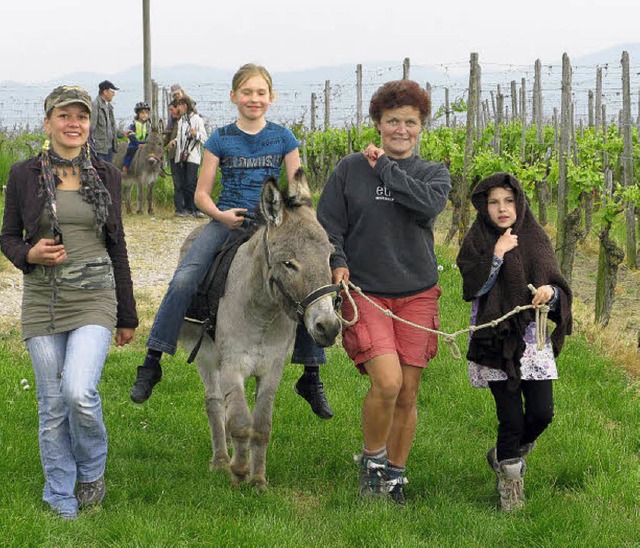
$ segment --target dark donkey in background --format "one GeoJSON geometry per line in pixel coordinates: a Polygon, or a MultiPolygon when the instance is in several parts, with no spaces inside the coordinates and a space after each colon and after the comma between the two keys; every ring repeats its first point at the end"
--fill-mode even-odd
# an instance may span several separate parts
{"type": "MultiPolygon", "coordinates": [[[[260,207],[265,224],[259,224],[252,237],[240,246],[230,265],[223,296],[219,302],[214,340],[205,336],[196,358],[196,365],[205,388],[205,403],[211,432],[213,452],[210,468],[230,470],[232,483],[249,481],[262,491],[266,488],[266,450],[271,435],[273,406],[276,392],[281,380],[285,362],[291,351],[298,321],[302,321],[318,345],[327,346],[333,344],[342,324],[334,308],[334,299],[341,286],[331,285],[329,258],[332,247],[324,230],[317,220],[308,185],[301,168],[286,192],[282,193],[272,178],[263,185],[260,207]],[[256,378],[255,406],[252,413],[246,400],[245,380],[252,376],[256,378]],[[233,460],[228,456],[227,435],[231,438],[233,446],[233,460]]],[[[180,333],[180,343],[189,353],[199,339],[201,327],[185,320],[180,333]]],[[[198,227],[187,239],[181,250],[183,255],[203,227],[198,227]]]]}
{"type": "MultiPolygon", "coordinates": [[[[162,171],[163,161],[163,139],[157,128],[151,128],[145,144],[140,146],[133,157],[128,174],[122,177],[123,189],[122,195],[125,201],[126,212],[131,214],[131,196],[135,184],[137,188],[138,206],[137,213],[142,215],[144,208],[145,193],[147,201],[147,210],[149,214],[153,214],[153,188],[162,171]]],[[[112,163],[121,170],[128,143],[120,142],[112,163]]]]}

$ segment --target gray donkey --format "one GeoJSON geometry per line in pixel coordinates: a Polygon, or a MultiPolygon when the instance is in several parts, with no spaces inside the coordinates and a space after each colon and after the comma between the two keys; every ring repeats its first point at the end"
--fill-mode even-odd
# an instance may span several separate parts
{"type": "MultiPolygon", "coordinates": [[[[266,452],[271,433],[273,405],[286,360],[292,349],[297,322],[302,321],[318,345],[325,346],[332,345],[342,325],[334,309],[334,298],[340,287],[332,284],[329,257],[332,247],[325,232],[317,220],[308,184],[300,168],[286,192],[281,192],[273,179],[264,183],[261,198],[260,209],[265,222],[246,243],[240,246],[230,266],[224,295],[219,304],[214,342],[206,336],[196,358],[197,368],[205,387],[205,404],[211,431],[213,452],[210,468],[229,470],[232,483],[250,482],[260,491],[266,490],[266,452]],[[250,376],[256,377],[256,402],[252,413],[246,401],[245,381],[250,376]],[[229,456],[227,441],[229,435],[233,446],[233,460],[229,456]]],[[[180,342],[190,352],[199,338],[200,328],[185,321],[181,329],[180,342]]],[[[197,234],[198,229],[188,237],[182,249],[182,256],[197,234]]]]}
{"type": "MultiPolygon", "coordinates": [[[[147,137],[146,144],[140,146],[133,157],[128,174],[122,177],[123,190],[122,194],[125,202],[126,213],[132,213],[131,198],[134,186],[137,188],[138,207],[136,212],[141,215],[144,210],[145,194],[147,203],[147,210],[149,215],[153,215],[153,188],[162,171],[164,149],[161,134],[157,129],[153,128],[147,137]]],[[[127,147],[127,142],[120,142],[116,153],[113,159],[113,164],[121,170],[127,147]]]]}

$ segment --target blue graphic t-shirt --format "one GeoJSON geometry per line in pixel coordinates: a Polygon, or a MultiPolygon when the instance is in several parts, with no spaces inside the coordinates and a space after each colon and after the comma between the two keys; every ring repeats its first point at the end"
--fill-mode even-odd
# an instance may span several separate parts
{"type": "Polygon", "coordinates": [[[246,208],[250,211],[254,210],[259,202],[263,182],[267,176],[279,177],[281,166],[285,155],[300,146],[290,129],[268,121],[266,125],[257,135],[248,134],[239,129],[235,123],[216,129],[209,138],[204,146],[220,160],[222,190],[217,203],[218,208],[223,211],[232,208],[246,208]]]}

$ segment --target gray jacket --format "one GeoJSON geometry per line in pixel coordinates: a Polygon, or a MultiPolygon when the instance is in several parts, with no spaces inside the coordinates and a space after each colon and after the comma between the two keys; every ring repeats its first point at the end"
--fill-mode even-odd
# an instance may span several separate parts
{"type": "Polygon", "coordinates": [[[91,133],[95,146],[95,151],[100,154],[107,154],[112,150],[117,150],[117,135],[114,112],[111,103],[107,103],[99,94],[92,103],[91,124],[91,133]]]}

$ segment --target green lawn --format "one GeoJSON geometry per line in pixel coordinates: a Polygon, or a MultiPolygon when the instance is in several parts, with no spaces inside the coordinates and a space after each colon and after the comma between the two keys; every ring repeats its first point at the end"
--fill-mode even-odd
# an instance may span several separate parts
{"type": "MultiPolygon", "coordinates": [[[[233,487],[222,473],[209,473],[210,444],[201,384],[194,367],[186,364],[185,354],[163,359],[165,377],[148,403],[138,406],[127,397],[136,367],[144,356],[140,347],[112,350],[104,373],[101,390],[110,443],[106,479],[109,492],[101,509],[82,514],[76,522],[62,522],[40,502],[43,482],[37,443],[37,412],[33,375],[28,356],[16,343],[16,331],[0,339],[0,544],[10,546],[169,546],[181,545],[270,546],[513,546],[631,546],[640,544],[640,384],[591,349],[579,333],[569,338],[559,362],[561,378],[555,385],[556,419],[529,458],[525,486],[528,504],[524,511],[509,516],[496,511],[495,476],[485,462],[485,451],[494,443],[496,420],[490,393],[469,387],[465,362],[453,359],[444,343],[424,376],[419,401],[420,416],[416,441],[408,465],[407,506],[403,509],[377,501],[360,501],[357,496],[357,469],[352,456],[361,449],[360,407],[368,382],[358,374],[340,348],[332,348],[322,374],[335,417],[327,422],[316,418],[292,387],[302,368],[288,365],[276,400],[273,437],[267,457],[268,491],[260,495],[248,486],[233,487]],[[26,378],[32,388],[23,391],[20,381],[26,378]]],[[[451,332],[468,325],[468,306],[461,301],[459,272],[443,259],[441,317],[442,329],[451,332]]],[[[465,336],[458,338],[462,352],[466,351],[465,336]]]]}

